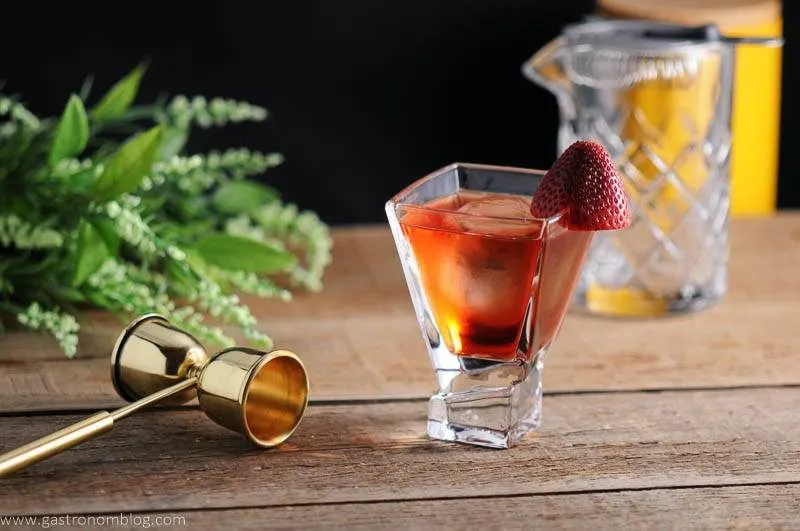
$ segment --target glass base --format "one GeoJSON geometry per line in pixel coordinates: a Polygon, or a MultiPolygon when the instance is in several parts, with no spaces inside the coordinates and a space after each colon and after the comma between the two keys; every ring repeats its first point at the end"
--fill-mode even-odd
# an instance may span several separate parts
{"type": "Polygon", "coordinates": [[[541,421],[542,399],[542,367],[541,356],[537,356],[537,361],[529,364],[509,363],[494,363],[482,371],[462,373],[454,377],[448,391],[433,395],[429,402],[427,433],[431,438],[494,448],[510,448],[518,444],[525,435],[539,427],[541,421]],[[499,385],[504,379],[509,385],[499,385]]]}
{"type": "Polygon", "coordinates": [[[585,289],[578,289],[575,296],[575,308],[591,314],[612,317],[652,317],[701,311],[713,306],[721,300],[725,291],[724,287],[713,286],[709,289],[703,289],[694,287],[683,290],[670,297],[656,295],[643,290],[626,287],[614,288],[607,288],[596,284],[589,286],[585,289]]]}

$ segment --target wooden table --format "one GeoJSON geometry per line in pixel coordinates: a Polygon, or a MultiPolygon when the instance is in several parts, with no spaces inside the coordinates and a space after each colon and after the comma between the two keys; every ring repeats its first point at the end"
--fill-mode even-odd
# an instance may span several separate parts
{"type": "MultiPolygon", "coordinates": [[[[571,314],[545,366],[544,427],[514,450],[499,451],[428,440],[424,436],[427,397],[433,388],[433,379],[389,233],[383,226],[336,231],[335,260],[327,275],[325,293],[298,297],[292,304],[254,302],[261,323],[281,345],[294,350],[307,362],[313,383],[312,406],[295,436],[277,450],[257,452],[238,436],[211,423],[195,406],[147,411],[119,423],[114,432],[0,481],[0,515],[48,515],[79,514],[183,517],[191,527],[270,528],[489,528],[800,528],[800,214],[784,214],[772,219],[735,221],[732,225],[733,254],[728,297],[714,309],[685,317],[638,321],[610,320],[571,314]]],[[[105,315],[93,314],[77,360],[65,360],[47,338],[14,332],[0,341],[0,450],[15,447],[102,408],[121,405],[109,380],[107,356],[121,325],[105,315]]]]}

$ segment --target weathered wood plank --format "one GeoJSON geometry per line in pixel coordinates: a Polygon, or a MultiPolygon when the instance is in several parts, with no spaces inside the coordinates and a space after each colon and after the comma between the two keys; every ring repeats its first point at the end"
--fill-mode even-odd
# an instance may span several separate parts
{"type": "MultiPolygon", "coordinates": [[[[155,523],[157,518],[180,518],[193,529],[281,530],[338,529],[371,531],[377,529],[389,530],[428,529],[446,530],[483,529],[525,530],[536,529],[582,530],[591,529],[597,531],[627,529],[667,530],[748,529],[795,529],[800,521],[800,486],[793,484],[739,487],[668,489],[559,495],[545,495],[437,500],[314,505],[208,511],[183,511],[135,514],[140,519],[155,523]]],[[[88,515],[97,518],[118,516],[111,515],[88,515]]]]}
{"type": "MultiPolygon", "coordinates": [[[[800,384],[800,337],[787,320],[800,313],[800,303],[783,302],[761,303],[730,302],[708,311],[690,316],[646,322],[614,321],[578,315],[571,315],[546,362],[545,391],[656,389],[800,384]]],[[[312,320],[275,320],[271,328],[280,345],[294,350],[305,360],[311,374],[313,400],[426,397],[435,386],[425,350],[412,317],[379,316],[312,320]]],[[[108,359],[94,358],[73,360],[0,361],[0,412],[112,407],[121,403],[110,384],[108,359]]]]}
{"type": "MultiPolygon", "coordinates": [[[[314,400],[340,399],[345,397],[360,398],[425,396],[434,386],[434,377],[428,367],[427,356],[412,319],[411,323],[385,316],[365,317],[357,319],[350,318],[300,321],[282,320],[273,322],[273,333],[282,347],[292,349],[301,356],[309,369],[314,400]]],[[[0,412],[114,407],[123,403],[115,394],[110,381],[109,361],[106,357],[70,360],[0,361],[0,412]],[[62,377],[68,371],[70,378],[62,377]]]]}
{"type": "MultiPolygon", "coordinates": [[[[718,308],[682,317],[645,321],[599,319],[575,314],[570,314],[547,362],[546,391],[648,389],[800,384],[800,338],[795,331],[794,316],[800,315],[800,277],[794,268],[800,261],[800,215],[781,215],[777,219],[741,220],[733,224],[734,254],[731,269],[731,293],[718,308]]],[[[328,276],[326,292],[301,296],[290,305],[259,301],[255,306],[263,324],[281,346],[295,350],[309,365],[315,400],[387,397],[424,397],[431,391],[433,380],[388,232],[380,227],[337,232],[337,256],[328,276]]],[[[91,315],[92,333],[85,335],[81,360],[64,360],[43,337],[13,333],[0,342],[0,412],[109,407],[119,403],[108,380],[107,357],[121,326],[113,317],[95,313],[91,315]]]]}
{"type": "MultiPolygon", "coordinates": [[[[273,451],[256,451],[239,437],[212,424],[197,410],[150,411],[120,422],[115,432],[0,481],[0,514],[37,514],[163,510],[402,500],[677,487],[691,487],[800,481],[800,389],[590,394],[546,397],[542,431],[515,449],[502,452],[424,439],[425,402],[314,406],[295,436],[286,444],[273,451]],[[46,501],[40,496],[45,483],[48,493],[46,501]]],[[[0,417],[0,448],[11,448],[75,420],[76,416],[0,417]]]]}

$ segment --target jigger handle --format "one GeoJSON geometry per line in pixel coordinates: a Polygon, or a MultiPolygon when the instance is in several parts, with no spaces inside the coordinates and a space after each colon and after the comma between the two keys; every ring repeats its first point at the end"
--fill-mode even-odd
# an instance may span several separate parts
{"type": "Polygon", "coordinates": [[[195,376],[127,405],[112,412],[103,411],[51,434],[34,441],[0,456],[0,477],[6,476],[35,463],[39,462],[92,438],[111,431],[115,422],[141,409],[195,385],[197,380],[195,376]]]}
{"type": "Polygon", "coordinates": [[[114,422],[113,416],[107,411],[102,411],[79,422],[9,452],[0,456],[0,477],[10,474],[27,466],[40,461],[74,446],[93,437],[106,433],[112,429],[114,422]]]}

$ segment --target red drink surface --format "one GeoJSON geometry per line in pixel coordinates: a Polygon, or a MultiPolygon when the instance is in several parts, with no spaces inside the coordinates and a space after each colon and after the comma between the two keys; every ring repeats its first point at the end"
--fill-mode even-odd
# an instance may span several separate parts
{"type": "Polygon", "coordinates": [[[452,195],[438,198],[420,206],[402,205],[399,220],[419,267],[420,280],[433,314],[433,318],[449,351],[457,355],[502,360],[527,359],[543,345],[549,344],[560,326],[590,238],[590,233],[573,233],[559,228],[556,236],[546,242],[543,221],[530,217],[530,197],[462,191],[452,195]],[[542,287],[539,302],[535,296],[535,276],[539,260],[542,287]],[[543,253],[550,246],[553,256],[543,253]],[[526,320],[529,304],[532,312],[526,320]],[[564,255],[565,261],[559,260],[557,255],[564,255]],[[519,341],[525,332],[526,341],[519,341]],[[551,283],[551,290],[544,282],[551,283]]]}

